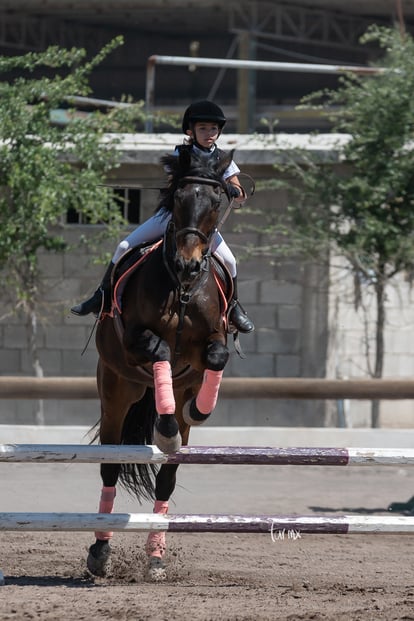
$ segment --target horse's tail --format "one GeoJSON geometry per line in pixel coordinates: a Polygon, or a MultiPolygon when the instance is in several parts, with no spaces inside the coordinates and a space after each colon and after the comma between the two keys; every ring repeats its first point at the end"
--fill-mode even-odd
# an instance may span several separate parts
{"type": "MultiPolygon", "coordinates": [[[[154,391],[152,388],[148,388],[140,401],[132,405],[125,419],[122,432],[121,440],[121,444],[140,445],[148,445],[153,443],[153,431],[156,415],[154,391]]],[[[139,502],[145,499],[150,500],[155,500],[155,477],[158,471],[158,467],[153,464],[122,464],[119,479],[121,485],[131,494],[137,497],[139,502]]]]}

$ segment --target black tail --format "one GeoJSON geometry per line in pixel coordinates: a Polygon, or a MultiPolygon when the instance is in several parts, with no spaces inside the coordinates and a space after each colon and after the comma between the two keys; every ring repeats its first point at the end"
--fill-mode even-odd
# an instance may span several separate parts
{"type": "MultiPolygon", "coordinates": [[[[148,445],[153,444],[153,431],[156,415],[154,392],[153,388],[148,388],[140,401],[132,405],[125,419],[122,432],[121,444],[138,445],[148,445]]],[[[155,477],[158,471],[158,467],[153,464],[122,464],[119,479],[120,483],[129,493],[137,498],[140,503],[143,499],[151,500],[155,500],[155,477]]]]}

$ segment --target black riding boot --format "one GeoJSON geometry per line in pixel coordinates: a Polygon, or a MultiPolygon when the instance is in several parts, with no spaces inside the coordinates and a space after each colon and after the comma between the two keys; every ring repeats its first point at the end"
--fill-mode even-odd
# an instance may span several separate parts
{"type": "Polygon", "coordinates": [[[108,311],[110,307],[111,283],[111,274],[115,264],[111,261],[106,270],[101,283],[99,287],[89,299],[76,305],[71,308],[71,313],[82,316],[92,313],[97,315],[101,313],[102,309],[108,311]]]}
{"type": "Polygon", "coordinates": [[[229,318],[231,322],[237,329],[239,331],[243,333],[248,333],[254,330],[254,325],[243,308],[238,300],[237,281],[237,277],[233,277],[233,297],[230,303],[232,307],[229,318]]]}

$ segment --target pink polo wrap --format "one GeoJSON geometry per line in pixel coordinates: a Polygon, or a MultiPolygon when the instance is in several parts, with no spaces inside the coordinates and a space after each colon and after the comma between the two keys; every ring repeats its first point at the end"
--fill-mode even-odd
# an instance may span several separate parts
{"type": "Polygon", "coordinates": [[[168,361],[161,361],[153,364],[156,410],[159,415],[166,414],[175,414],[175,401],[173,391],[173,384],[172,379],[171,366],[168,361]]]}
{"type": "MultiPolygon", "coordinates": [[[[148,556],[162,558],[165,552],[166,548],[166,540],[165,531],[151,531],[148,536],[145,549],[148,556]]],[[[168,513],[168,501],[163,501],[155,500],[154,506],[153,513],[165,514],[168,513]]]]}
{"type": "Polygon", "coordinates": [[[196,405],[198,410],[203,414],[208,414],[212,412],[216,406],[220,384],[222,379],[223,371],[215,371],[206,369],[204,373],[203,382],[196,399],[196,405]]]}
{"type": "MultiPolygon", "coordinates": [[[[110,487],[103,486],[102,488],[100,501],[99,508],[99,513],[112,513],[113,508],[114,504],[114,500],[116,495],[116,490],[115,486],[108,486],[110,487]]],[[[96,538],[100,540],[110,540],[113,536],[113,532],[95,532],[96,538]]]]}

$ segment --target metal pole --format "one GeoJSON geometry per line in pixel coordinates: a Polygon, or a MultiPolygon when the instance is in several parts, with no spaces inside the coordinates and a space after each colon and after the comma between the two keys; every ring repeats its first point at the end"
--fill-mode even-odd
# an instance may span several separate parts
{"type": "Polygon", "coordinates": [[[362,66],[332,65],[326,64],[304,63],[298,63],[271,61],[273,62],[245,60],[185,57],[177,56],[153,55],[148,60],[148,64],[172,65],[183,66],[192,64],[197,66],[214,67],[221,67],[243,69],[251,69],[273,71],[286,71],[316,73],[337,73],[352,72],[370,75],[387,72],[386,68],[377,68],[362,66]]]}
{"type": "MultiPolygon", "coordinates": [[[[314,399],[318,400],[331,399],[360,399],[364,400],[381,399],[393,400],[414,399],[414,379],[369,379],[339,380],[319,378],[242,378],[223,378],[219,395],[221,399],[314,399]]],[[[1,376],[0,381],[0,399],[98,399],[96,379],[91,377],[13,377],[1,376]]]]}
{"type": "Polygon", "coordinates": [[[147,132],[151,132],[153,128],[152,115],[154,104],[155,78],[155,65],[195,66],[215,68],[213,67],[223,68],[246,69],[272,71],[317,73],[323,74],[328,73],[334,74],[350,72],[366,75],[373,75],[383,73],[389,70],[382,68],[377,68],[362,66],[335,65],[308,63],[274,62],[209,58],[198,58],[182,56],[153,55],[148,58],[147,65],[146,88],[146,112],[148,117],[145,128],[147,132]]]}

